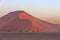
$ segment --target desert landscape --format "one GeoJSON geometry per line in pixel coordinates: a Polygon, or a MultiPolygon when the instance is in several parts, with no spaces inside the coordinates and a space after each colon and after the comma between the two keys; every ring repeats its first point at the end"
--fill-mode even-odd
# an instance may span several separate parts
{"type": "Polygon", "coordinates": [[[60,40],[60,0],[0,0],[0,40],[60,40]]]}

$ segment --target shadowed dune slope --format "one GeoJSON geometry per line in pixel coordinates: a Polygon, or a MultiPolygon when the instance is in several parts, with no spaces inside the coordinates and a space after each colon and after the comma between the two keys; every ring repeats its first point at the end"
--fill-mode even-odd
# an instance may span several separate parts
{"type": "Polygon", "coordinates": [[[32,16],[26,12],[24,11],[13,11],[15,12],[11,12],[1,18],[0,19],[0,32],[60,32],[60,25],[54,24],[44,21],[32,16]]]}

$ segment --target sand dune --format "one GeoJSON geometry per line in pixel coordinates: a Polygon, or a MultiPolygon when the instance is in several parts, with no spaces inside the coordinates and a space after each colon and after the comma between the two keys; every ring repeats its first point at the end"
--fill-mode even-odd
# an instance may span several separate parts
{"type": "Polygon", "coordinates": [[[15,12],[11,12],[1,18],[0,19],[0,32],[60,32],[60,25],[50,23],[37,18],[33,16],[32,16],[26,12],[24,11],[13,11],[15,12]]]}

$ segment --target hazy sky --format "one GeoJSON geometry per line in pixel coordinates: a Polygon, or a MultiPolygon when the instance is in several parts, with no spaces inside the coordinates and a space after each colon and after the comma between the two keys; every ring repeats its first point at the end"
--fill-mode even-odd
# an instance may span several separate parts
{"type": "Polygon", "coordinates": [[[23,10],[36,17],[49,22],[60,24],[60,0],[0,0],[0,17],[12,11],[21,10],[23,10]]]}

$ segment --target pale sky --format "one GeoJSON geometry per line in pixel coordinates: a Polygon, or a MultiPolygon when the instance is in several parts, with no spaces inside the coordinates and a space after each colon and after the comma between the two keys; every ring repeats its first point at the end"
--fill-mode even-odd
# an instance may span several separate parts
{"type": "Polygon", "coordinates": [[[0,17],[1,17],[12,11],[21,10],[23,10],[34,16],[38,18],[52,23],[59,24],[60,24],[60,0],[0,0],[0,17]]]}

